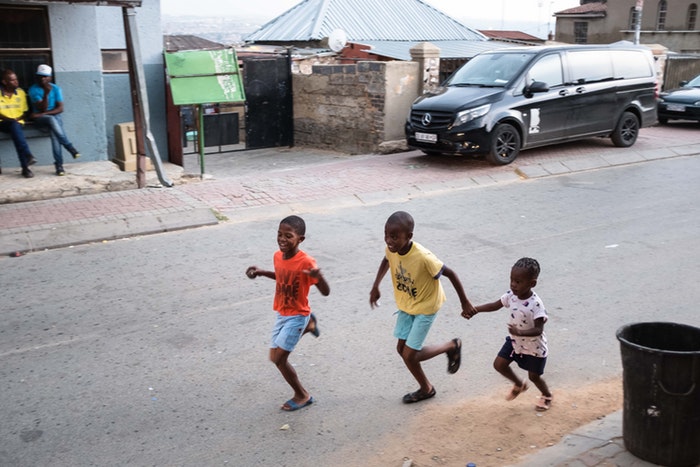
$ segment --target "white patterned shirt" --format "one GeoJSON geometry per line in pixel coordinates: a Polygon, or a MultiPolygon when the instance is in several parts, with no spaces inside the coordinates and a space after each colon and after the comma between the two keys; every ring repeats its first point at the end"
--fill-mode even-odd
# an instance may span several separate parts
{"type": "MultiPolygon", "coordinates": [[[[520,330],[528,330],[535,327],[535,320],[539,318],[544,318],[545,323],[547,320],[547,314],[543,302],[534,291],[529,299],[523,300],[520,299],[510,290],[501,297],[502,304],[509,310],[510,318],[508,323],[514,325],[520,330]]],[[[548,352],[546,336],[544,332],[538,336],[517,336],[511,335],[514,353],[521,354],[530,355],[543,358],[547,356],[548,352]]]]}

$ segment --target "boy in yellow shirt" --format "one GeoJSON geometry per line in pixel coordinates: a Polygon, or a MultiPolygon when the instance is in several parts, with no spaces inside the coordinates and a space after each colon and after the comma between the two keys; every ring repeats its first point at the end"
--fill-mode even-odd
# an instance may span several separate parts
{"type": "Polygon", "coordinates": [[[423,246],[413,241],[414,220],[408,212],[399,211],[392,214],[385,223],[385,255],[380,264],[370,295],[370,304],[372,308],[377,307],[380,296],[379,285],[385,274],[390,270],[396,304],[399,309],[394,334],[398,340],[397,349],[407,367],[420,386],[417,391],[406,394],[403,398],[403,403],[413,403],[432,398],[436,393],[435,387],[430,383],[421,366],[421,362],[444,353],[448,358],[447,370],[451,375],[458,371],[461,361],[461,341],[458,337],[439,345],[422,346],[424,341],[438,311],[446,298],[439,277],[448,277],[459,297],[463,313],[474,313],[473,307],[467,297],[457,274],[423,246]]]}

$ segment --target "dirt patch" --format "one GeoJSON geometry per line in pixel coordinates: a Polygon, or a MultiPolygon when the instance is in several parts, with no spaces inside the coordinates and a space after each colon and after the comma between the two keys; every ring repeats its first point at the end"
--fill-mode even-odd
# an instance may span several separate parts
{"type": "Polygon", "coordinates": [[[442,466],[464,466],[470,461],[481,467],[499,467],[517,464],[524,456],[558,443],[562,437],[579,427],[621,409],[623,401],[621,381],[618,378],[581,387],[553,389],[554,403],[548,412],[537,412],[533,409],[539,392],[533,387],[513,401],[509,402],[503,400],[508,386],[503,386],[503,394],[470,399],[456,406],[448,406],[435,404],[410,421],[408,425],[397,433],[378,441],[374,456],[363,461],[363,465],[378,466],[400,466],[410,458],[413,467],[442,466]]]}

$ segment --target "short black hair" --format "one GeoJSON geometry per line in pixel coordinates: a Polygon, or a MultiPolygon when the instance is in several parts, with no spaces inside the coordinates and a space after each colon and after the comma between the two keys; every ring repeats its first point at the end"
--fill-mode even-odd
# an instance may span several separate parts
{"type": "Polygon", "coordinates": [[[294,215],[286,217],[279,223],[281,224],[285,224],[291,227],[298,235],[303,236],[305,235],[306,228],[305,221],[301,217],[294,215]]]}
{"type": "Polygon", "coordinates": [[[404,211],[397,211],[390,215],[386,222],[388,224],[398,224],[402,226],[407,232],[412,233],[414,229],[415,225],[413,217],[408,213],[404,211]]]}
{"type": "Polygon", "coordinates": [[[537,279],[539,275],[540,271],[540,266],[537,260],[527,257],[523,257],[516,261],[513,268],[518,268],[525,269],[529,275],[531,279],[537,279]]]}

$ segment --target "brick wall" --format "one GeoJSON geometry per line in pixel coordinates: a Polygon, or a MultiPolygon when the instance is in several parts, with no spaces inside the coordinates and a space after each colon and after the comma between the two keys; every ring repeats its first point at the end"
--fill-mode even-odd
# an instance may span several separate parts
{"type": "Polygon", "coordinates": [[[382,62],[368,61],[350,65],[314,65],[311,75],[293,75],[295,144],[339,151],[351,154],[365,154],[378,152],[381,144],[402,137],[405,118],[411,103],[417,96],[418,64],[413,62],[382,62]]]}

